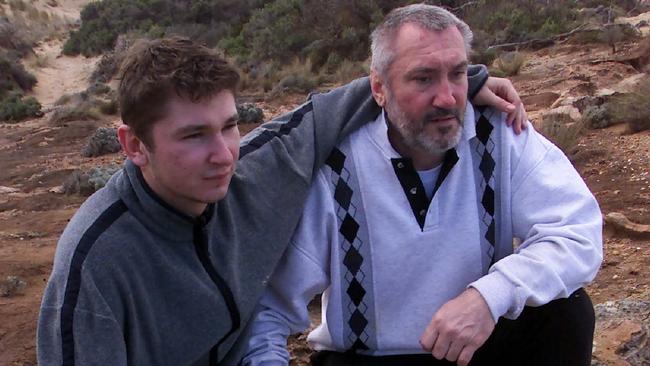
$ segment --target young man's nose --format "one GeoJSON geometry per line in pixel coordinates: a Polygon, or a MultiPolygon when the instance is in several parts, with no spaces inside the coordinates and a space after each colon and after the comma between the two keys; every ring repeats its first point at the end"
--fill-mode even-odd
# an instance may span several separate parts
{"type": "Polygon", "coordinates": [[[210,147],[210,153],[209,160],[211,163],[222,164],[229,164],[233,162],[233,155],[229,148],[227,142],[222,134],[215,134],[212,143],[210,147]]]}

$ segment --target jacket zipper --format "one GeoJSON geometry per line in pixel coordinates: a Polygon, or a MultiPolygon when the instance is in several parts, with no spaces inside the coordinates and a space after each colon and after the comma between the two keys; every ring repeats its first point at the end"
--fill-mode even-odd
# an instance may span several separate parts
{"type": "Polygon", "coordinates": [[[221,344],[240,327],[240,314],[237,308],[232,291],[228,286],[224,279],[218,273],[211,262],[206,240],[206,236],[200,219],[194,225],[194,232],[193,239],[196,252],[203,267],[218,288],[223,297],[230,315],[231,325],[229,332],[224,335],[212,348],[210,352],[210,365],[218,365],[218,349],[221,344]]]}

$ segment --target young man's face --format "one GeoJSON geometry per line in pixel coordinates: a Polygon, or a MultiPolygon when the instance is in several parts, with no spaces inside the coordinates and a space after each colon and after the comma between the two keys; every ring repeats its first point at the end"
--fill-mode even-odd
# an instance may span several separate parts
{"type": "Polygon", "coordinates": [[[385,102],[384,107],[391,122],[391,127],[401,138],[404,144],[421,151],[432,153],[444,152],[458,143],[462,130],[462,123],[467,97],[467,53],[462,35],[456,27],[450,27],[440,31],[430,31],[409,23],[401,27],[396,36],[393,45],[396,56],[385,77],[381,88],[385,102]]]}
{"type": "Polygon", "coordinates": [[[195,104],[188,99],[175,96],[168,101],[166,117],[155,123],[151,135],[154,149],[145,149],[146,163],[141,168],[146,181],[155,192],[168,203],[185,213],[194,216],[201,214],[208,203],[215,202],[225,197],[239,154],[239,143],[240,137],[237,125],[238,117],[234,97],[231,91],[223,91],[209,99],[195,104]]]}

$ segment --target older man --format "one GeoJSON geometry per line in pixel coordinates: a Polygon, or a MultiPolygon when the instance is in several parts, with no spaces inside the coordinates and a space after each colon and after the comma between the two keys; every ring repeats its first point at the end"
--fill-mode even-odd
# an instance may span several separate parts
{"type": "Polygon", "coordinates": [[[383,109],[374,120],[339,144],[315,178],[301,222],[260,306],[244,365],[287,364],[286,336],[309,327],[307,305],[314,295],[323,292],[323,322],[307,338],[317,351],[311,362],[317,365],[427,365],[448,363],[494,365],[589,365],[594,323],[593,307],[582,287],[594,278],[602,258],[601,217],[596,200],[562,152],[532,129],[517,137],[502,124],[503,114],[470,105],[467,100],[467,66],[472,34],[468,26],[446,10],[429,5],[413,5],[393,10],[372,34],[371,90],[375,101],[383,109]],[[521,244],[513,249],[513,238],[521,238],[521,244]]]}

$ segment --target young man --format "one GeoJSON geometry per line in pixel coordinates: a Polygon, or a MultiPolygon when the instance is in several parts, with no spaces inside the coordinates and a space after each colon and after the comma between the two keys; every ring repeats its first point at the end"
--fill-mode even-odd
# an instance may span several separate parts
{"type": "Polygon", "coordinates": [[[252,333],[244,365],[287,365],[286,337],[291,333],[306,329],[310,323],[307,305],[314,295],[322,293],[323,321],[307,338],[317,352],[311,361],[315,365],[467,365],[471,359],[473,365],[589,365],[594,327],[593,307],[582,287],[594,278],[602,259],[601,217],[597,202],[561,151],[531,129],[517,137],[503,126],[501,113],[467,104],[467,66],[472,34],[466,24],[439,7],[419,4],[393,10],[372,34],[372,95],[383,111],[337,146],[314,181],[300,225],[261,302],[261,310],[252,325],[252,333]],[[522,239],[522,244],[513,250],[514,237],[522,239]]]}
{"type": "MultiPolygon", "coordinates": [[[[315,172],[341,137],[369,120],[376,107],[367,93],[360,99],[339,91],[317,96],[295,110],[251,134],[240,145],[234,96],[239,78],[236,71],[212,51],[184,39],[172,38],[141,43],[130,52],[121,70],[120,105],[124,125],[119,128],[118,136],[128,158],[123,169],[83,204],[67,226],[57,246],[54,267],[43,298],[38,327],[38,357],[40,365],[191,365],[228,364],[237,356],[227,356],[250,317],[271,272],[279,260],[301,215],[302,207],[315,172]]],[[[497,81],[496,90],[517,100],[508,84],[497,81]]],[[[352,84],[351,89],[370,89],[367,79],[352,84]]],[[[497,100],[488,92],[488,100],[497,100]]]]}

